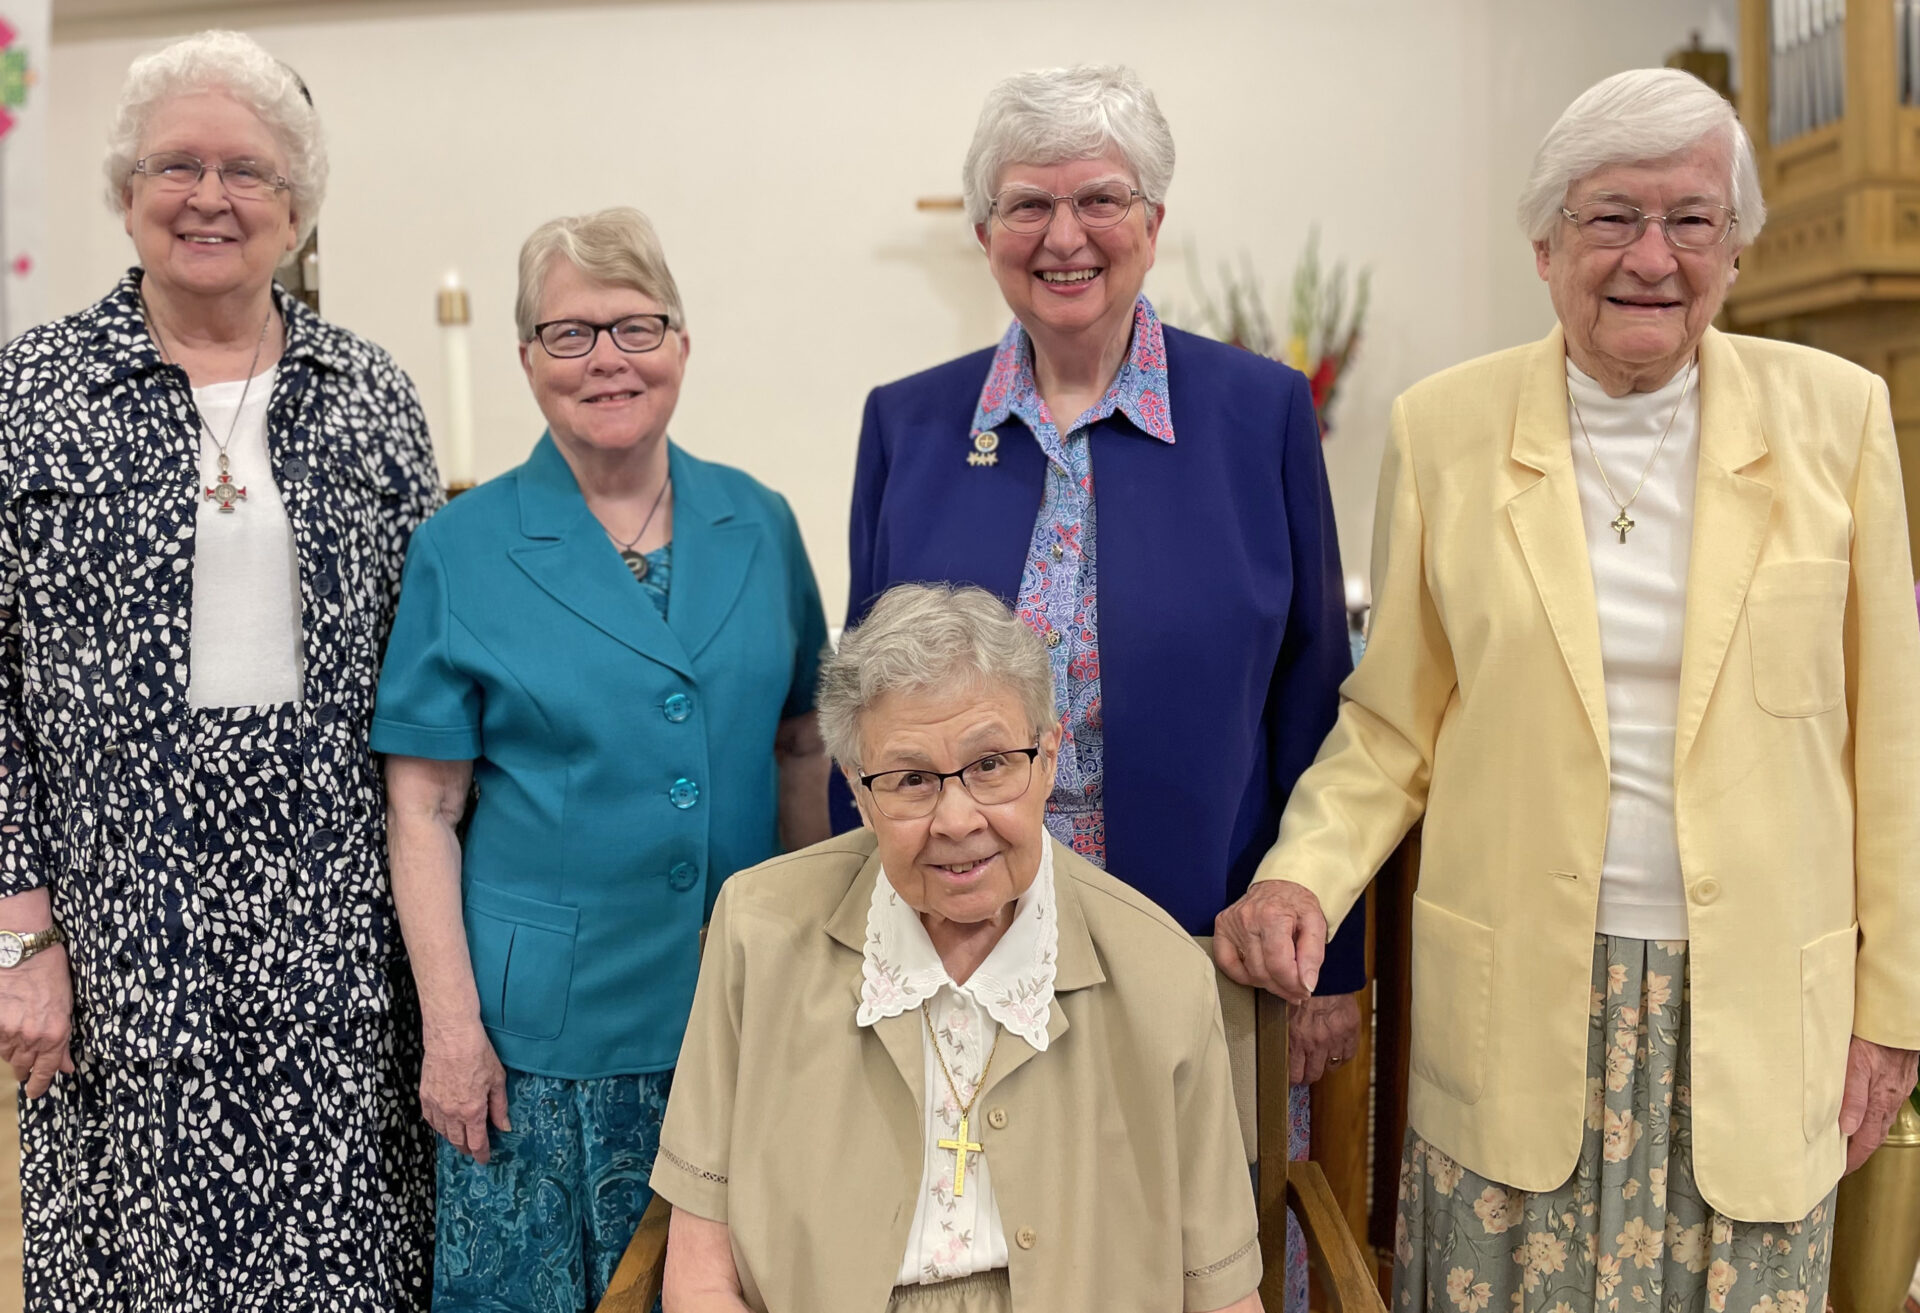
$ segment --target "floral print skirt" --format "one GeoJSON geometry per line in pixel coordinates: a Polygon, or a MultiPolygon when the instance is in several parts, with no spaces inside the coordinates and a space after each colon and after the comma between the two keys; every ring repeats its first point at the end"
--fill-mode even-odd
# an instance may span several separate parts
{"type": "Polygon", "coordinates": [[[1596,937],[1588,1061],[1589,1095],[1582,1149],[1573,1177],[1548,1194],[1512,1190],[1470,1172],[1408,1128],[1401,1171],[1394,1279],[1394,1313],[1819,1313],[1825,1305],[1831,1256],[1833,1192],[1803,1220],[1766,1223],[1733,1222],[1702,1201],[1691,1168],[1689,1024],[1685,943],[1601,936],[1596,937]]]}
{"type": "Polygon", "coordinates": [[[437,1313],[573,1313],[597,1306],[654,1193],[649,1184],[672,1072],[571,1080],[507,1070],[509,1132],[491,1131],[490,1163],[481,1166],[442,1139],[439,1144],[433,1310],[437,1313]]]}

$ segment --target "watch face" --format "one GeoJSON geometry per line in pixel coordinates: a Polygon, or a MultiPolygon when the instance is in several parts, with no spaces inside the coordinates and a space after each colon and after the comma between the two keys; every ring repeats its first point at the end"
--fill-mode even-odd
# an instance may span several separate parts
{"type": "Polygon", "coordinates": [[[19,935],[12,932],[0,931],[0,968],[9,968],[17,965],[21,960],[23,949],[23,942],[19,935]]]}

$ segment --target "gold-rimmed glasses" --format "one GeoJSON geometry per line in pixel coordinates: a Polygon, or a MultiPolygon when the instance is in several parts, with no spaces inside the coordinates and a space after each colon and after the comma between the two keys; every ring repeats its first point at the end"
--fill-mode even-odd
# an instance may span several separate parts
{"type": "Polygon", "coordinates": [[[239,198],[258,198],[289,188],[290,181],[260,161],[243,159],[210,164],[187,152],[157,152],[135,161],[131,172],[146,177],[163,190],[182,192],[197,188],[206,172],[215,172],[228,195],[239,198]]]}
{"type": "Polygon", "coordinates": [[[1561,211],[1585,241],[1600,247],[1628,247],[1640,239],[1649,223],[1659,223],[1666,241],[1677,250],[1708,250],[1725,242],[1737,223],[1737,214],[1729,207],[1716,204],[1694,204],[1676,207],[1664,214],[1648,213],[1624,202],[1597,201],[1561,211]]]}
{"type": "Polygon", "coordinates": [[[1085,184],[1068,194],[1056,195],[1037,187],[1013,186],[1006,188],[993,198],[990,210],[1009,231],[1028,233],[1041,231],[1050,226],[1058,205],[1063,202],[1069,203],[1078,222],[1084,227],[1105,228],[1117,225],[1126,217],[1140,193],[1137,189],[1117,180],[1097,180],[1085,184]]]}

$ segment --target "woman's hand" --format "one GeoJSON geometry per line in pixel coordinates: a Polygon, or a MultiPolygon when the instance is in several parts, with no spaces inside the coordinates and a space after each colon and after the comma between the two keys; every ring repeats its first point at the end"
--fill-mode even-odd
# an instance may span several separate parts
{"type": "Polygon", "coordinates": [[[1920,1053],[1889,1048],[1855,1036],[1851,1039],[1839,1127],[1848,1140],[1845,1173],[1851,1173],[1864,1164],[1884,1140],[1902,1103],[1915,1088],[1920,1053]]]}
{"type": "Polygon", "coordinates": [[[1299,883],[1278,879],[1254,883],[1245,894],[1216,917],[1213,946],[1217,965],[1231,978],[1241,984],[1275,993],[1297,1007],[1307,1002],[1318,979],[1328,937],[1328,923],[1316,895],[1299,883]]]}
{"type": "Polygon", "coordinates": [[[477,1017],[469,1025],[453,1026],[439,1034],[427,1034],[420,1087],[420,1103],[427,1122],[456,1149],[484,1166],[490,1159],[489,1122],[502,1131],[510,1131],[504,1071],[477,1017]]]}
{"type": "Polygon", "coordinates": [[[56,1073],[74,1071],[69,1048],[72,1002],[68,959],[64,947],[56,945],[9,969],[0,972],[0,1058],[10,1065],[28,1098],[38,1098],[49,1088],[56,1073]]]}
{"type": "Polygon", "coordinates": [[[1351,1059],[1357,1051],[1360,1026],[1360,1012],[1356,995],[1348,994],[1312,998],[1289,1010],[1289,1079],[1295,1084],[1317,1082],[1331,1069],[1351,1059]]]}
{"type": "Polygon", "coordinates": [[[748,1313],[734,1260],[728,1224],[709,1220],[675,1207],[671,1214],[662,1293],[663,1313],[748,1313]]]}

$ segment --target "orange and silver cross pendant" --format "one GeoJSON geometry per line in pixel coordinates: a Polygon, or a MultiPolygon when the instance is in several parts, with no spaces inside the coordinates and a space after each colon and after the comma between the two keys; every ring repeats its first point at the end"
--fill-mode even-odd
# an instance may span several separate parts
{"type": "Polygon", "coordinates": [[[247,499],[246,487],[232,483],[227,456],[223,451],[218,458],[218,474],[216,484],[205,488],[205,499],[218,503],[220,513],[231,513],[235,508],[235,503],[247,499]]]}

